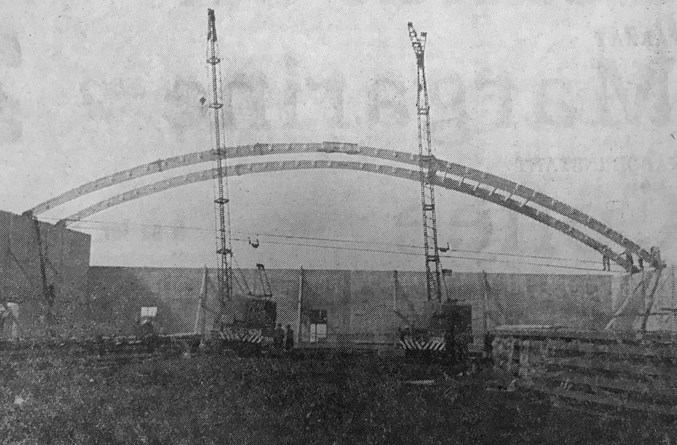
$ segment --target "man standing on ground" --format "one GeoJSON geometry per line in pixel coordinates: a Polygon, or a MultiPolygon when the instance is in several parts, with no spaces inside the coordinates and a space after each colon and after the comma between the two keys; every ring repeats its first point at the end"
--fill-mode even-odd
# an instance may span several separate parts
{"type": "Polygon", "coordinates": [[[291,327],[292,326],[288,324],[286,328],[286,340],[285,342],[286,350],[289,351],[294,348],[294,333],[291,327]]]}
{"type": "Polygon", "coordinates": [[[274,332],[273,338],[274,344],[274,348],[278,350],[282,350],[284,341],[284,331],[282,328],[281,324],[278,323],[276,328],[274,332]]]}
{"type": "Polygon", "coordinates": [[[457,342],[456,336],[455,327],[453,324],[446,329],[444,336],[445,344],[445,348],[449,361],[453,364],[457,363],[457,342]]]}

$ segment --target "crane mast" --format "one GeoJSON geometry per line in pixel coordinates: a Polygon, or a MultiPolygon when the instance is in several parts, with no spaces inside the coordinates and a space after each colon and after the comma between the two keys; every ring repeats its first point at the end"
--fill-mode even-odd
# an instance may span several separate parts
{"type": "Polygon", "coordinates": [[[214,320],[213,328],[218,329],[226,310],[226,302],[232,299],[232,268],[233,258],[231,232],[227,169],[227,159],[225,147],[225,133],[222,128],[223,118],[223,107],[220,62],[214,10],[208,8],[208,35],[207,62],[209,66],[211,77],[212,100],[209,105],[213,116],[214,146],[216,165],[214,172],[217,182],[217,196],[214,201],[216,217],[218,226],[217,231],[217,253],[218,257],[217,286],[219,308],[214,320]]]}
{"type": "Polygon", "coordinates": [[[436,299],[441,302],[442,296],[440,260],[438,245],[434,185],[436,174],[436,162],[432,151],[429,108],[429,102],[425,72],[424,58],[427,33],[423,32],[418,35],[410,21],[408,27],[409,35],[416,58],[417,66],[417,103],[419,163],[419,173],[421,193],[426,274],[426,287],[428,300],[436,299]]]}

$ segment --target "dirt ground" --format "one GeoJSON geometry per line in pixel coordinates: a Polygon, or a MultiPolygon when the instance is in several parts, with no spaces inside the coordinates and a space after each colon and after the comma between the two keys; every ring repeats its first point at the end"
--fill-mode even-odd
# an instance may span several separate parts
{"type": "Polygon", "coordinates": [[[0,363],[0,443],[7,444],[92,443],[103,444],[423,444],[677,444],[677,425],[673,421],[631,413],[593,413],[564,407],[547,397],[525,390],[507,391],[488,390],[494,376],[487,370],[471,376],[458,376],[455,371],[440,365],[405,364],[402,359],[339,357],[329,360],[249,358],[204,355],[134,363],[117,362],[113,366],[95,368],[74,358],[34,357],[18,363],[0,363]],[[432,385],[406,383],[412,380],[435,380],[432,385]]]}

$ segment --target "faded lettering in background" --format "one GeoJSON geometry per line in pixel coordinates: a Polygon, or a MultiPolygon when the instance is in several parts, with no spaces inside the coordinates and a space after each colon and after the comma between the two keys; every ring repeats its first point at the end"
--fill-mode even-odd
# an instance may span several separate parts
{"type": "MultiPolygon", "coordinates": [[[[434,148],[439,158],[482,169],[545,192],[590,214],[646,246],[659,245],[668,258],[677,254],[674,238],[677,218],[674,175],[677,128],[675,124],[677,24],[674,3],[594,2],[437,2],[422,0],[403,3],[351,1],[338,4],[207,2],[193,1],[140,4],[34,3],[29,9],[6,1],[0,23],[0,146],[3,171],[0,194],[4,209],[18,212],[83,183],[132,166],[210,148],[209,109],[198,100],[209,93],[205,56],[205,9],[216,7],[223,65],[227,145],[275,142],[318,142],[334,140],[416,153],[416,68],[405,26],[411,20],[429,35],[426,56],[434,148]]],[[[233,224],[244,232],[262,233],[273,224],[276,231],[305,233],[319,237],[374,239],[407,244],[420,244],[417,185],[411,182],[362,173],[341,171],[295,172],[238,176],[232,180],[233,224]]],[[[79,227],[93,234],[92,264],[211,264],[212,184],[202,183],[146,198],[100,213],[79,227]],[[151,229],[175,221],[192,229],[151,229]],[[143,235],[145,250],[130,254],[143,235]],[[116,231],[96,230],[103,222],[116,226],[116,231]]],[[[524,251],[597,258],[597,254],[539,224],[482,201],[439,190],[440,242],[459,249],[524,251]]],[[[291,254],[298,262],[327,268],[390,269],[410,267],[407,259],[318,250],[295,251],[270,245],[262,248],[270,267],[281,266],[291,254]]],[[[474,270],[477,265],[450,260],[449,268],[474,270]]],[[[243,233],[240,248],[243,263],[251,262],[243,233]]],[[[65,209],[45,216],[57,219],[70,213],[65,209]]]]}

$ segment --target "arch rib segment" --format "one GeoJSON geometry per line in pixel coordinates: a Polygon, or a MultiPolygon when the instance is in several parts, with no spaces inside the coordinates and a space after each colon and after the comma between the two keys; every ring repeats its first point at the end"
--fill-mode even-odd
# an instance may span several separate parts
{"type": "MultiPolygon", "coordinates": [[[[450,178],[442,179],[438,175],[436,185],[473,196],[507,208],[555,229],[601,253],[606,253],[613,262],[628,270],[630,266],[623,256],[614,252],[607,246],[566,223],[533,207],[509,197],[505,197],[488,190],[450,178]]],[[[359,171],[379,174],[418,181],[418,171],[407,168],[386,166],[372,163],[328,160],[311,160],[293,161],[283,161],[261,162],[229,166],[227,174],[231,176],[238,176],[246,174],[294,170],[323,169],[338,169],[359,171]]],[[[95,214],[121,204],[170,189],[213,179],[216,173],[214,168],[174,177],[143,186],[99,202],[65,218],[59,222],[70,225],[95,214]]]]}
{"type": "MultiPolygon", "coordinates": [[[[596,219],[572,207],[534,189],[495,175],[452,162],[436,159],[437,173],[445,178],[449,175],[461,178],[462,182],[469,181],[475,182],[476,189],[483,185],[504,193],[505,197],[515,196],[524,200],[523,204],[532,203],[565,217],[590,229],[621,246],[628,251],[636,254],[649,264],[660,268],[664,264],[656,264],[648,251],[596,219]]],[[[335,142],[318,143],[256,144],[226,148],[229,159],[248,157],[311,153],[355,155],[418,166],[418,155],[399,151],[362,146],[356,144],[335,142]]],[[[184,167],[200,163],[213,161],[213,151],[203,151],[156,161],[113,174],[85,184],[42,203],[29,210],[34,216],[90,193],[128,181],[175,168],[184,167]]]]}

